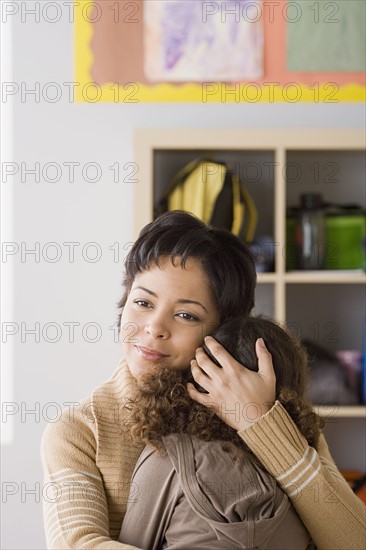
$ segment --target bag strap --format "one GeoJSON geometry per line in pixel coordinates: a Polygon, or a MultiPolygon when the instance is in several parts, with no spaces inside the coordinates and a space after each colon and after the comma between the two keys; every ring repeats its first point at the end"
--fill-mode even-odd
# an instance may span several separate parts
{"type": "Polygon", "coordinates": [[[205,519],[210,519],[221,523],[226,520],[215,508],[202,490],[199,484],[196,476],[194,451],[192,441],[189,434],[174,434],[173,439],[170,436],[162,438],[169,456],[170,456],[170,446],[173,442],[176,451],[178,462],[178,469],[176,469],[174,460],[172,460],[173,467],[176,471],[184,493],[192,509],[201,517],[205,519]]]}
{"type": "MultiPolygon", "coordinates": [[[[247,222],[247,226],[245,231],[244,238],[245,242],[249,243],[253,242],[258,220],[258,214],[257,209],[254,202],[247,189],[244,183],[239,182],[241,195],[246,208],[248,213],[247,222]]],[[[245,218],[243,215],[243,221],[245,218]]]]}

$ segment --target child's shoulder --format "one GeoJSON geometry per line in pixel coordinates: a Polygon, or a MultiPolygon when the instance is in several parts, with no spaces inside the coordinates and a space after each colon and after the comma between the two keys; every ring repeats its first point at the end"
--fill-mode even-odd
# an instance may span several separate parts
{"type": "Polygon", "coordinates": [[[238,482],[264,482],[269,486],[272,484],[276,485],[274,478],[266,471],[246,445],[238,446],[229,441],[219,440],[206,441],[194,436],[178,434],[173,434],[170,438],[168,445],[173,446],[176,450],[179,445],[184,455],[193,457],[197,476],[205,476],[207,471],[213,473],[216,478],[224,479],[229,478],[231,483],[235,480],[238,482]]]}

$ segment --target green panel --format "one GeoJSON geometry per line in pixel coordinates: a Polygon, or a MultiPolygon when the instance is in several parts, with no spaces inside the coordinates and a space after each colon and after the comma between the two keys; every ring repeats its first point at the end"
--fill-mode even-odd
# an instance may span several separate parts
{"type": "Polygon", "coordinates": [[[287,8],[284,12],[284,16],[287,22],[288,50],[288,71],[365,71],[366,65],[365,53],[366,35],[365,31],[366,11],[366,0],[339,0],[335,1],[321,0],[289,0],[287,8]]]}

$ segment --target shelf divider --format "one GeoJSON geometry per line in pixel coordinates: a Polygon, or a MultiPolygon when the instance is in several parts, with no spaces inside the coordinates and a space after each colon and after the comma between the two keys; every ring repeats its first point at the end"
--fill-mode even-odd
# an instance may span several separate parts
{"type": "Polygon", "coordinates": [[[274,287],[274,309],[275,317],[280,323],[285,323],[286,317],[286,293],[284,276],[285,272],[285,256],[284,252],[285,242],[286,199],[286,182],[285,178],[286,168],[286,152],[284,148],[278,147],[275,151],[274,206],[275,212],[274,232],[275,252],[275,267],[276,279],[274,287]]]}
{"type": "Polygon", "coordinates": [[[350,271],[348,272],[343,270],[338,272],[334,271],[325,271],[309,271],[287,272],[285,275],[285,279],[286,283],[321,284],[366,284],[366,275],[363,271],[355,272],[350,271]]]}

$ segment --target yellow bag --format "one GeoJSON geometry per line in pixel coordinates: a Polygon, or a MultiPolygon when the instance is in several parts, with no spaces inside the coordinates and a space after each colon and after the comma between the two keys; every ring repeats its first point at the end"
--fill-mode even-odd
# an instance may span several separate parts
{"type": "Polygon", "coordinates": [[[252,242],[257,224],[257,211],[253,201],[244,185],[225,163],[212,161],[207,159],[195,159],[180,170],[173,179],[164,194],[158,201],[155,207],[155,218],[164,211],[184,210],[194,214],[207,224],[226,229],[238,236],[240,234],[246,242],[252,242]]]}

